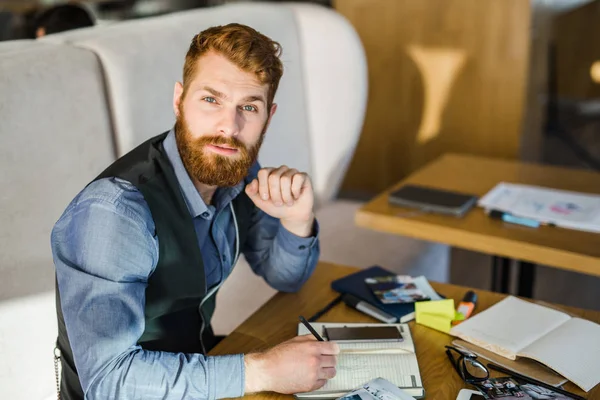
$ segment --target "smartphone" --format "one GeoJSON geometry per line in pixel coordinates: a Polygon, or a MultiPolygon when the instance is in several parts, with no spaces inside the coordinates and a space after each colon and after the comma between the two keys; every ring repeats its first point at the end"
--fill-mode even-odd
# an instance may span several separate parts
{"type": "Polygon", "coordinates": [[[357,342],[386,341],[388,342],[393,341],[397,342],[403,340],[401,333],[396,326],[384,326],[380,327],[324,327],[324,335],[331,341],[350,341],[357,342]]]}
{"type": "Polygon", "coordinates": [[[471,390],[467,389],[461,389],[458,395],[456,400],[485,400],[486,398],[478,391],[471,390]]]}
{"type": "Polygon", "coordinates": [[[457,216],[461,216],[474,206],[478,198],[476,195],[428,187],[416,185],[405,185],[390,194],[388,200],[390,204],[419,209],[425,211],[457,216]]]}

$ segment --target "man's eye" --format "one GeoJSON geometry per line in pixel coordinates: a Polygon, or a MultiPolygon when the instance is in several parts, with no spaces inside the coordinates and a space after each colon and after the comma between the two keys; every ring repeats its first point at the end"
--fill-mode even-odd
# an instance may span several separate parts
{"type": "Polygon", "coordinates": [[[216,103],[216,99],[213,97],[204,97],[203,100],[210,103],[216,103]]]}
{"type": "Polygon", "coordinates": [[[258,109],[254,106],[250,105],[247,105],[243,106],[243,108],[244,111],[252,112],[256,112],[257,110],[258,109]]]}

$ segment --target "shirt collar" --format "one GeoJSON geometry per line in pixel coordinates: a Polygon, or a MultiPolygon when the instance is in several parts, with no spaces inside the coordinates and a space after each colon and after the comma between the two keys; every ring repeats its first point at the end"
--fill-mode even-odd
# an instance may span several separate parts
{"type": "MultiPolygon", "coordinates": [[[[194,218],[208,211],[208,208],[194,185],[183,164],[176,142],[174,129],[171,129],[164,141],[163,145],[167,156],[174,169],[174,171],[189,211],[194,218]]],[[[216,209],[219,209],[238,195],[243,189],[245,185],[243,180],[233,187],[228,187],[218,188],[214,196],[216,209]]]]}

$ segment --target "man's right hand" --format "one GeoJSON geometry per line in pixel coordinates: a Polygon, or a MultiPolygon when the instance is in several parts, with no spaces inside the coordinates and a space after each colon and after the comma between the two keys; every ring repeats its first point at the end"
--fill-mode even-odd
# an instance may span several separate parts
{"type": "Polygon", "coordinates": [[[334,342],[318,341],[311,335],[305,335],[296,337],[280,344],[262,353],[252,353],[244,356],[245,368],[245,392],[250,393],[264,391],[272,391],[284,394],[292,394],[313,391],[323,386],[327,380],[333,378],[336,373],[335,367],[337,360],[336,356],[339,352],[339,346],[334,342]]]}

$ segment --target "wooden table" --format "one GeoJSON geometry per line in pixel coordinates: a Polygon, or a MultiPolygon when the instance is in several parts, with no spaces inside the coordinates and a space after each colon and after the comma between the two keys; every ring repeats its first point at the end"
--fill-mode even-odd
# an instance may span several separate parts
{"type": "MultiPolygon", "coordinates": [[[[600,194],[600,174],[589,171],[523,163],[512,161],[454,154],[446,154],[378,196],[358,210],[355,219],[358,225],[366,228],[443,243],[462,248],[528,262],[522,265],[519,294],[530,298],[534,274],[533,263],[592,275],[600,276],[600,234],[545,226],[532,228],[507,223],[489,218],[480,207],[476,207],[461,218],[432,214],[411,214],[410,210],[388,204],[388,193],[407,183],[458,191],[483,196],[499,182],[522,183],[558,189],[600,194]]],[[[504,273],[502,286],[507,287],[509,277],[504,273]]]]}
{"type": "MultiPolygon", "coordinates": [[[[357,268],[320,263],[314,274],[300,291],[294,294],[278,293],[211,351],[210,355],[236,354],[265,349],[295,336],[297,331],[298,315],[311,316],[336,297],[337,293],[330,289],[330,281],[357,271],[357,268]]],[[[427,399],[440,400],[454,400],[459,390],[466,387],[451,365],[444,351],[444,346],[450,344],[453,337],[417,324],[413,321],[409,323],[416,347],[419,366],[421,372],[427,399]]],[[[339,304],[318,320],[324,322],[379,322],[343,304],[339,304]]],[[[440,293],[449,298],[453,298],[457,302],[463,297],[468,288],[452,285],[431,282],[432,286],[440,293]]],[[[482,311],[502,299],[505,295],[480,290],[476,290],[479,299],[477,311],[482,311]]],[[[600,322],[600,312],[592,311],[560,306],[563,310],[595,322],[600,322]]],[[[565,389],[591,399],[600,399],[600,384],[586,394],[570,382],[565,385],[565,389]]],[[[246,396],[251,399],[291,399],[291,396],[269,393],[246,396]]]]}

